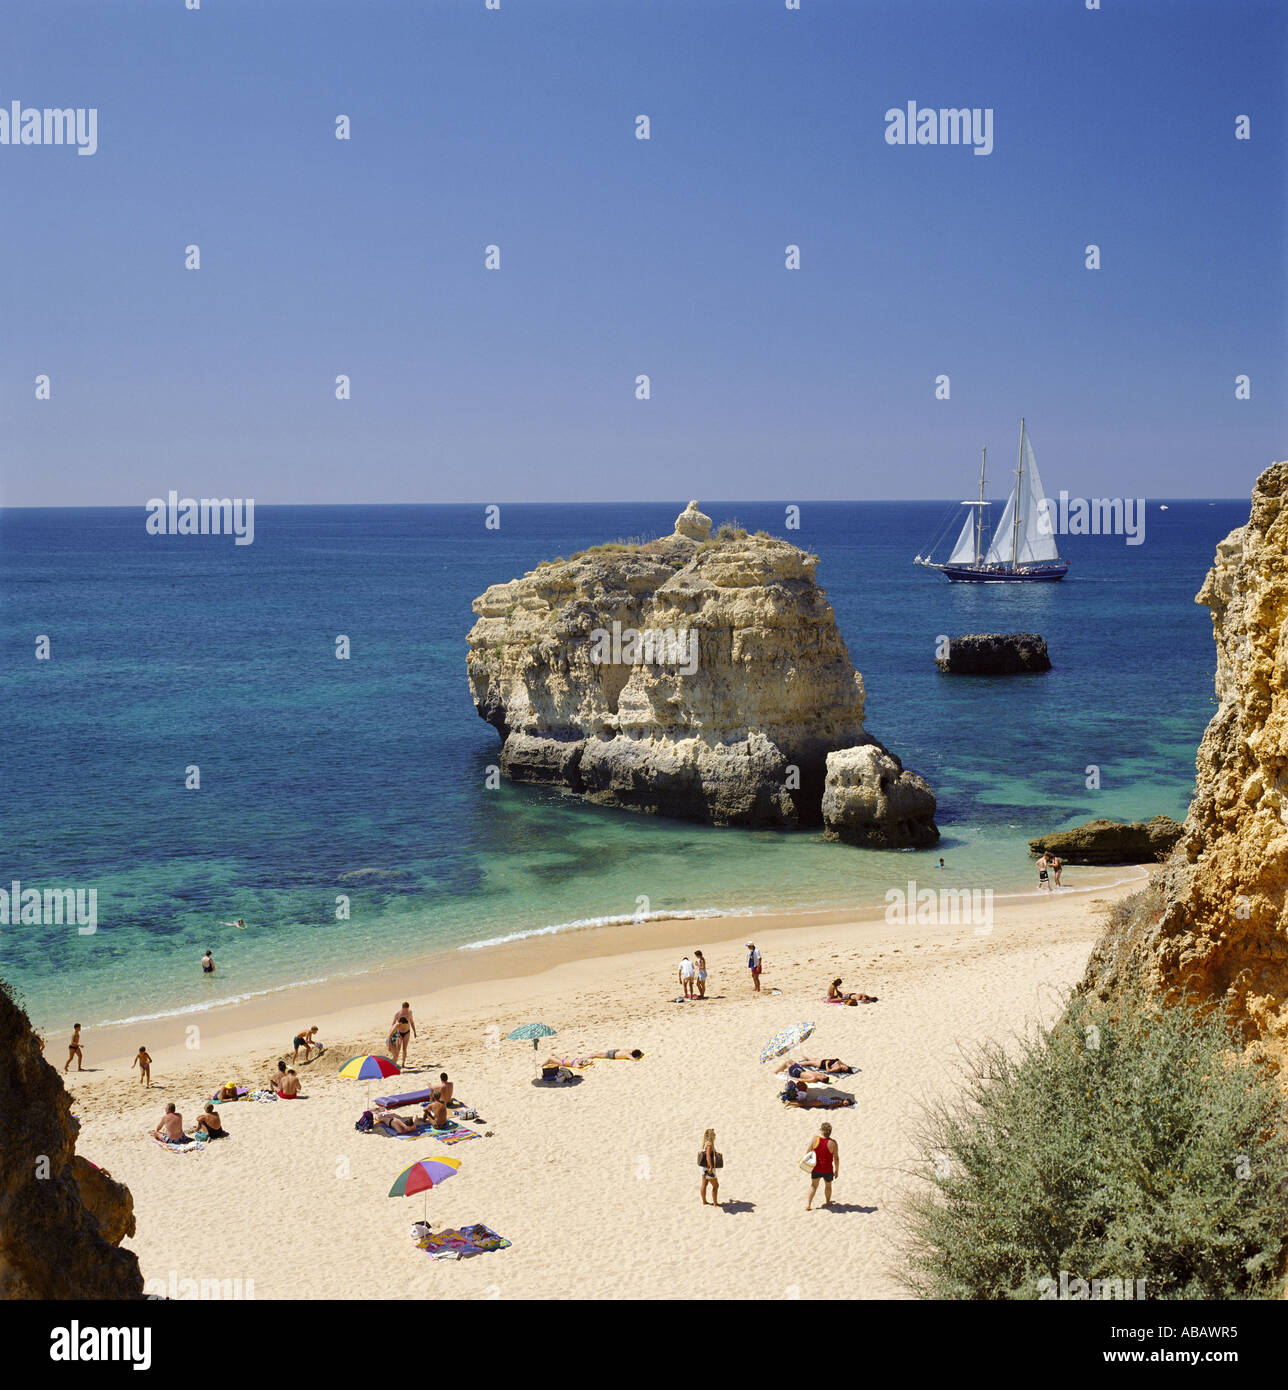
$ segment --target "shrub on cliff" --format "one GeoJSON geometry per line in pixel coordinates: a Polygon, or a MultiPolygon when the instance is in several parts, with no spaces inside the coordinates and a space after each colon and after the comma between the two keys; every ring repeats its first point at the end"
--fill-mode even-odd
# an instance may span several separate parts
{"type": "Polygon", "coordinates": [[[1222,1299],[1279,1297],[1288,1227],[1288,1149],[1282,1093],[1270,1073],[1238,1059],[1238,1039],[1223,1020],[1133,995],[1110,1010],[1086,996],[1075,998],[1057,1026],[1034,1031],[1012,1051],[988,1044],[973,1057],[964,1101],[932,1109],[919,1136],[921,1186],[904,1208],[904,1284],[924,1298],[1025,1299],[1098,1296],[1114,1296],[1120,1279],[1128,1297],[1222,1299]]]}

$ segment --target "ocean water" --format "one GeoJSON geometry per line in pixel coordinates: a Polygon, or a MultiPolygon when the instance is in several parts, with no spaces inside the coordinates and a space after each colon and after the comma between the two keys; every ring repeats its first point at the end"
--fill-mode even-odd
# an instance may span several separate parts
{"type": "Polygon", "coordinates": [[[1211,620],[1193,601],[1219,539],[1247,518],[1247,502],[1151,501],[1145,544],[1127,547],[1122,537],[1063,537],[1072,574],[1057,585],[959,587],[910,564],[946,518],[948,502],[804,504],[799,531],[786,531],[784,505],[702,503],[711,515],[784,536],[821,556],[817,572],[868,692],[867,728],[930,780],[939,798],[942,842],[933,852],[869,852],[825,843],[819,834],[716,829],[588,807],[551,790],[484,784],[500,745],[471,704],[464,663],[473,596],[546,560],[607,539],[668,534],[684,499],[669,504],[503,505],[500,530],[485,530],[483,506],[257,507],[254,544],[238,548],[228,537],[148,537],[141,508],[0,511],[0,649],[4,673],[0,885],[96,889],[99,929],[11,924],[0,933],[0,970],[43,1026],[160,1016],[427,953],[644,913],[753,911],[880,902],[893,884],[1030,887],[1027,838],[1093,816],[1184,815],[1192,786],[1194,748],[1213,709],[1211,620]],[[1036,630],[1048,639],[1055,669],[1041,677],[946,678],[932,664],[939,633],[1036,630]],[[210,946],[220,969],[204,980],[197,961],[210,946]],[[35,660],[37,635],[50,637],[52,660],[35,660]],[[335,659],[337,635],[350,637],[351,660],[335,659]],[[200,790],[185,789],[188,766],[200,767],[200,790]],[[350,920],[335,918],[340,894],[351,898],[350,920]],[[241,916],[247,931],[217,925],[241,916]]]}

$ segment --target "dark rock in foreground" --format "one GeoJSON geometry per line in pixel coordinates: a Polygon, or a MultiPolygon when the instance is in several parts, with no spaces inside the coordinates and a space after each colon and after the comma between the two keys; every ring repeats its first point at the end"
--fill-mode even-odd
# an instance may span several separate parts
{"type": "Polygon", "coordinates": [[[1011,634],[972,634],[949,639],[949,649],[945,656],[936,658],[936,664],[941,671],[954,674],[991,675],[1043,672],[1052,669],[1045,640],[1036,633],[1011,634]]]}
{"type": "Polygon", "coordinates": [[[71,1117],[71,1101],[58,1072],[43,1058],[27,1015],[0,986],[0,1111],[4,1139],[0,1149],[0,1298],[5,1300],[142,1299],[144,1285],[135,1253],[118,1248],[116,1241],[135,1230],[130,1190],[73,1153],[79,1124],[71,1117]]]}
{"type": "Polygon", "coordinates": [[[1122,822],[1106,819],[1095,819],[1075,828],[1042,836],[1029,841],[1030,850],[1036,854],[1056,854],[1068,864],[1102,865],[1143,863],[1158,860],[1170,852],[1183,834],[1184,825],[1160,814],[1147,822],[1122,822]]]}

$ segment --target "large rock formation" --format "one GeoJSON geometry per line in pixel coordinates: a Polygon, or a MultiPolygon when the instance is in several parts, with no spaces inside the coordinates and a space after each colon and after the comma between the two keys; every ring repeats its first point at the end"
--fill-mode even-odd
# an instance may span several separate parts
{"type": "Polygon", "coordinates": [[[837,772],[829,800],[840,837],[859,844],[933,844],[935,799],[923,780],[902,768],[863,728],[864,689],[814,574],[817,559],[784,541],[723,526],[714,536],[695,501],[678,517],[674,535],[647,543],[613,543],[538,567],[518,580],[491,586],[473,605],[478,620],[469,635],[468,674],[476,709],[502,737],[501,767],[514,780],[560,785],[596,803],[728,825],[809,826],[822,824],[829,754],[863,745],[883,755],[837,772]]]}
{"type": "Polygon", "coordinates": [[[950,638],[947,653],[935,659],[940,671],[955,674],[989,675],[1043,672],[1052,669],[1045,640],[1036,633],[991,634],[972,634],[950,638]]]}
{"type": "Polygon", "coordinates": [[[1035,854],[1055,854],[1068,864],[1103,865],[1152,863],[1164,857],[1175,847],[1184,830],[1183,824],[1159,814],[1147,822],[1122,822],[1109,819],[1095,819],[1065,831],[1053,832],[1029,841],[1030,850],[1035,854]]]}
{"type": "Polygon", "coordinates": [[[43,1057],[26,1014],[0,986],[0,1126],[0,1299],[142,1299],[143,1282],[135,1253],[117,1248],[116,1241],[135,1230],[130,1190],[74,1154],[78,1125],[71,1115],[71,1101],[59,1074],[43,1057]]]}
{"type": "Polygon", "coordinates": [[[1198,750],[1196,788],[1181,843],[1155,888],[1153,911],[1133,913],[1106,933],[1092,957],[1084,987],[1109,996],[1125,974],[1136,975],[1169,999],[1188,997],[1226,1005],[1241,1022],[1251,1052],[1282,1064],[1288,1060],[1288,659],[1288,463],[1276,463],[1256,480],[1249,522],[1219,543],[1214,564],[1196,600],[1211,609],[1217,654],[1216,691],[1219,703],[1198,750]]]}

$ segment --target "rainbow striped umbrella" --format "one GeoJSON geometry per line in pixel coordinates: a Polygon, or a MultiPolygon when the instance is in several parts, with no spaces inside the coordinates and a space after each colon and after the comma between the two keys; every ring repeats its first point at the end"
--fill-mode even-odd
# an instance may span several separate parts
{"type": "MultiPolygon", "coordinates": [[[[400,1173],[389,1191],[388,1197],[403,1197],[427,1192],[457,1174],[461,1166],[460,1160],[447,1157],[435,1157],[417,1161],[400,1173]]],[[[427,1197],[423,1206],[423,1214],[427,1209],[427,1197]]]]}
{"type": "MultiPolygon", "coordinates": [[[[352,1058],[339,1069],[338,1075],[347,1079],[377,1080],[400,1074],[400,1068],[388,1057],[367,1054],[352,1058]]],[[[370,1108],[370,1085],[367,1089],[367,1108],[370,1108]]]]}

